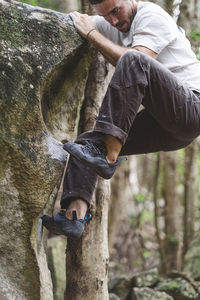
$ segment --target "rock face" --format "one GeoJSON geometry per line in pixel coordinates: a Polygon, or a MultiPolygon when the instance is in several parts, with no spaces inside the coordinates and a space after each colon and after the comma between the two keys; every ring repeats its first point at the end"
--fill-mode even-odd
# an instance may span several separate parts
{"type": "Polygon", "coordinates": [[[116,277],[111,279],[109,283],[109,292],[117,295],[120,299],[129,300],[200,300],[199,287],[199,282],[195,282],[190,276],[183,273],[179,273],[177,272],[171,273],[170,278],[163,278],[159,273],[157,268],[136,274],[132,278],[128,278],[125,276],[116,277]]]}
{"type": "Polygon", "coordinates": [[[190,273],[195,280],[200,280],[200,234],[198,234],[193,241],[190,248],[186,254],[185,258],[184,269],[185,272],[190,273]]]}
{"type": "Polygon", "coordinates": [[[173,300],[173,298],[165,293],[163,292],[161,292],[155,291],[149,288],[145,287],[146,288],[133,288],[132,295],[132,296],[131,300],[173,300]]]}
{"type": "Polygon", "coordinates": [[[163,280],[159,283],[158,288],[161,291],[165,292],[170,295],[174,297],[172,298],[176,300],[182,299],[180,300],[197,300],[199,296],[194,288],[189,282],[182,278],[176,278],[172,279],[169,279],[163,280]]]}
{"type": "Polygon", "coordinates": [[[83,97],[89,61],[89,54],[87,46],[76,32],[68,15],[22,4],[17,2],[0,0],[0,226],[1,230],[0,245],[0,299],[53,300],[51,279],[48,271],[43,242],[45,235],[42,231],[41,224],[38,220],[41,213],[51,212],[62,176],[66,154],[62,149],[62,145],[60,141],[75,138],[79,116],[79,110],[83,97]]]}
{"type": "Polygon", "coordinates": [[[108,285],[108,289],[110,293],[113,293],[120,297],[121,300],[123,300],[127,299],[128,295],[130,294],[131,286],[131,280],[126,276],[122,275],[122,276],[117,277],[110,280],[108,285]]]}
{"type": "Polygon", "coordinates": [[[158,269],[154,268],[154,269],[146,271],[147,272],[142,272],[134,275],[132,281],[133,279],[133,285],[139,287],[151,287],[156,285],[159,281],[159,276],[158,269]]]}

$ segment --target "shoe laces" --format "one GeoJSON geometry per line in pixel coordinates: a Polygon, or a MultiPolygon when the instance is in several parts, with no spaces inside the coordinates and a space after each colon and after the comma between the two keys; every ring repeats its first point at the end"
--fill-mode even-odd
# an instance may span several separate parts
{"type": "Polygon", "coordinates": [[[106,149],[103,145],[97,144],[93,142],[89,141],[88,140],[84,146],[85,150],[90,153],[99,155],[100,156],[105,156],[106,154],[106,149]]]}

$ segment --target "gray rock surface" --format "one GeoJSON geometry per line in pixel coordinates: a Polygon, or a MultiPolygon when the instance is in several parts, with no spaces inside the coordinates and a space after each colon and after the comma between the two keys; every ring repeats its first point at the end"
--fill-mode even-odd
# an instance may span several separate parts
{"type": "Polygon", "coordinates": [[[159,278],[158,269],[156,268],[143,272],[139,273],[134,275],[132,279],[133,281],[133,285],[139,287],[151,287],[155,285],[155,284],[159,282],[159,278]]]}
{"type": "Polygon", "coordinates": [[[158,285],[158,289],[161,291],[165,292],[173,297],[174,300],[198,300],[199,298],[199,296],[192,285],[186,280],[185,280],[182,278],[177,278],[169,279],[169,278],[161,281],[158,285]]]}
{"type": "Polygon", "coordinates": [[[200,234],[197,234],[190,247],[190,248],[186,254],[184,264],[184,272],[190,273],[194,279],[199,280],[200,280],[200,234]]]}
{"type": "Polygon", "coordinates": [[[133,288],[132,292],[132,296],[131,300],[173,300],[173,298],[165,293],[163,292],[155,291],[152,289],[145,287],[143,288],[133,288]]]}
{"type": "Polygon", "coordinates": [[[116,295],[112,293],[110,293],[109,296],[109,300],[120,300],[120,298],[116,295]]]}
{"type": "Polygon", "coordinates": [[[108,284],[108,287],[109,293],[113,293],[117,295],[120,299],[121,300],[125,300],[129,294],[131,290],[131,280],[127,277],[123,275],[122,276],[116,277],[110,280],[108,284]]]}
{"type": "Polygon", "coordinates": [[[12,1],[0,0],[0,226],[1,230],[0,243],[0,298],[8,300],[18,299],[23,300],[49,300],[53,299],[51,278],[48,270],[45,251],[43,244],[45,237],[39,219],[40,213],[50,213],[61,181],[66,155],[62,148],[61,140],[72,139],[76,136],[79,116],[79,110],[83,98],[89,60],[89,56],[87,46],[76,32],[68,15],[27,5],[12,1]]]}

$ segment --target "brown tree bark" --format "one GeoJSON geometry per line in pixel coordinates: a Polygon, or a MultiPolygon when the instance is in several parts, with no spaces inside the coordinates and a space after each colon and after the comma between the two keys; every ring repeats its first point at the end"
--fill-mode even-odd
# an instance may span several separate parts
{"type": "MultiPolygon", "coordinates": [[[[99,178],[97,184],[91,207],[93,218],[86,230],[83,238],[78,241],[68,240],[66,254],[66,284],[65,299],[76,300],[84,299],[93,300],[108,300],[107,277],[109,255],[108,254],[108,239],[107,234],[108,212],[108,208],[110,193],[110,182],[99,178]]],[[[79,124],[79,133],[92,129],[101,103],[110,77],[109,66],[104,59],[94,48],[92,53],[93,57],[89,72],[88,80],[85,91],[84,102],[81,110],[81,114],[79,124]]],[[[88,7],[84,1],[83,6],[84,12],[88,12],[88,7]]]]}
{"type": "Polygon", "coordinates": [[[198,148],[198,144],[196,141],[193,143],[185,149],[185,161],[184,184],[184,216],[183,220],[184,225],[183,240],[183,258],[189,248],[194,236],[194,226],[195,208],[195,204],[197,201],[197,188],[198,190],[197,184],[198,168],[196,159],[197,159],[198,148]]]}
{"type": "Polygon", "coordinates": [[[156,233],[156,237],[157,239],[160,256],[160,263],[161,269],[166,269],[165,250],[163,241],[161,237],[161,229],[159,225],[160,214],[159,203],[160,190],[159,183],[159,178],[161,175],[161,162],[160,164],[161,156],[160,158],[161,154],[159,153],[157,153],[157,158],[155,164],[155,170],[153,184],[153,191],[154,211],[154,221],[156,233]]]}
{"type": "Polygon", "coordinates": [[[111,181],[111,197],[109,207],[108,230],[109,246],[109,250],[112,251],[116,236],[118,232],[121,222],[126,218],[127,218],[128,209],[128,205],[131,197],[130,192],[129,172],[130,166],[129,162],[125,162],[118,166],[117,170],[114,176],[111,181]]]}
{"type": "Polygon", "coordinates": [[[199,31],[200,23],[200,8],[199,1],[197,0],[192,0],[188,1],[186,0],[182,0],[180,6],[180,12],[179,17],[177,23],[181,26],[183,27],[186,32],[187,37],[189,38],[192,43],[193,47],[198,48],[200,47],[200,43],[199,40],[192,40],[190,34],[193,29],[198,28],[199,31]]]}
{"type": "MultiPolygon", "coordinates": [[[[199,141],[195,140],[192,144],[185,149],[184,180],[184,190],[183,201],[184,205],[183,228],[183,242],[182,257],[182,261],[184,261],[184,257],[190,246],[192,240],[194,236],[194,226],[195,208],[195,204],[197,200],[198,189],[197,184],[198,167],[197,162],[197,155],[199,148],[199,141]]],[[[198,27],[199,29],[200,19],[200,7],[197,0],[185,1],[187,0],[182,0],[180,7],[180,12],[178,22],[180,26],[184,27],[187,37],[189,38],[194,50],[198,51],[200,48],[200,44],[199,40],[194,40],[191,36],[191,31],[198,27]]]]}
{"type": "Polygon", "coordinates": [[[177,224],[178,217],[178,213],[177,215],[178,210],[177,187],[177,156],[176,152],[162,152],[163,176],[163,195],[165,203],[164,211],[165,233],[165,239],[164,243],[165,247],[165,262],[163,272],[168,273],[172,271],[172,270],[176,270],[178,265],[178,249],[179,245],[178,232],[178,222],[177,224]]]}

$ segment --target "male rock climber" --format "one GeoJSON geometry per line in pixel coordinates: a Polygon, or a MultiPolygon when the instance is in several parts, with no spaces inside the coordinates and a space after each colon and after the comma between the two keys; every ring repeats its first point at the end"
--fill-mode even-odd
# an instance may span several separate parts
{"type": "Polygon", "coordinates": [[[191,49],[190,43],[185,36],[184,32],[162,8],[150,2],[137,2],[133,0],[90,0],[98,15],[93,17],[75,12],[71,14],[76,28],[80,35],[94,45],[116,69],[106,92],[94,129],[79,136],[75,142],[68,142],[64,145],[64,149],[71,154],[64,180],[63,193],[61,203],[62,212],[53,217],[43,216],[43,225],[52,232],[76,238],[82,235],[85,224],[90,217],[87,213],[95,186],[97,175],[107,179],[111,178],[114,173],[121,156],[126,155],[175,150],[185,147],[189,144],[199,135],[200,129],[200,63],[191,49]],[[138,112],[141,103],[145,108],[138,112]]]}

